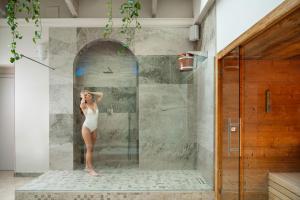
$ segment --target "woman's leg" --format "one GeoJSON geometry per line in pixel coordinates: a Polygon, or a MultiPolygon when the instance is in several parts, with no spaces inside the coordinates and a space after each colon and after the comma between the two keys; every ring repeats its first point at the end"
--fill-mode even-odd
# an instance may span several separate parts
{"type": "Polygon", "coordinates": [[[91,135],[92,139],[93,149],[94,150],[95,145],[97,137],[96,133],[96,129],[95,131],[93,131],[91,135]]]}
{"type": "Polygon", "coordinates": [[[89,169],[93,169],[92,163],[92,159],[93,153],[92,155],[93,147],[93,143],[91,134],[89,129],[84,126],[82,128],[82,136],[84,140],[86,147],[87,150],[86,155],[86,168],[89,169]]]}
{"type": "Polygon", "coordinates": [[[96,130],[91,133],[92,143],[92,156],[94,151],[97,135],[96,134],[96,130]]]}

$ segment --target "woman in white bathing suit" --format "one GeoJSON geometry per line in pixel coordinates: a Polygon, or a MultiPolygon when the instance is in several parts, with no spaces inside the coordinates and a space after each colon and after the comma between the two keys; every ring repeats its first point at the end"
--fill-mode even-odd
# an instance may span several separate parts
{"type": "Polygon", "coordinates": [[[81,101],[80,107],[85,116],[85,120],[82,126],[82,136],[84,140],[86,147],[87,150],[86,155],[86,166],[85,170],[91,175],[93,176],[97,176],[98,175],[95,171],[94,169],[92,160],[93,156],[93,151],[96,140],[96,136],[98,117],[98,110],[97,103],[98,103],[102,100],[103,94],[102,92],[91,92],[87,90],[84,90],[80,93],[81,101]]]}

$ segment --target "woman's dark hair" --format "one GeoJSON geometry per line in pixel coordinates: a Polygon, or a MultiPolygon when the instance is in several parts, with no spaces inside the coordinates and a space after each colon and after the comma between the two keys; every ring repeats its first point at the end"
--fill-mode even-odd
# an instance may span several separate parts
{"type": "MultiPolygon", "coordinates": [[[[81,108],[80,107],[80,112],[83,117],[84,114],[81,108]]],[[[80,103],[82,99],[80,96],[80,103]]]]}

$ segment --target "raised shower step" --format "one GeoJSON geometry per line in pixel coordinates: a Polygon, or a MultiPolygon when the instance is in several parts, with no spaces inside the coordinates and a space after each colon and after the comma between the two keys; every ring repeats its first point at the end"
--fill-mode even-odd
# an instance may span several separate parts
{"type": "Polygon", "coordinates": [[[70,171],[49,171],[20,188],[16,189],[16,200],[30,200],[34,199],[47,200],[97,200],[123,200],[127,199],[142,200],[157,200],[161,199],[168,200],[173,200],[177,199],[184,200],[213,200],[214,198],[212,187],[207,184],[199,171],[193,170],[165,170],[155,171],[134,169],[126,170],[114,169],[116,170],[100,170],[101,176],[97,177],[92,177],[85,172],[80,170],[70,171]]]}

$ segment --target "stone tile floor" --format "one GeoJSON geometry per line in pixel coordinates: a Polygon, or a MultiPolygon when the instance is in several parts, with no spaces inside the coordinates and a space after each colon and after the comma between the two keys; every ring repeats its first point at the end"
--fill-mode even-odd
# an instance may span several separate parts
{"type": "Polygon", "coordinates": [[[94,177],[81,170],[67,171],[49,171],[16,190],[20,191],[195,191],[212,190],[212,187],[207,184],[201,174],[195,170],[162,170],[158,171],[152,170],[124,169],[116,169],[112,170],[99,170],[100,176],[94,177]]]}

